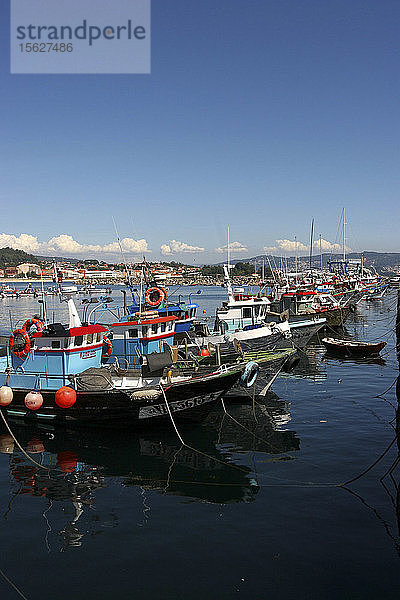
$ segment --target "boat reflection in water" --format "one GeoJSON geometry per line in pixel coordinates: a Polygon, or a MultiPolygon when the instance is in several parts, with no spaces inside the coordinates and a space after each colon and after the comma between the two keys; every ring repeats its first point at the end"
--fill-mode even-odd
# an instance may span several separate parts
{"type": "MultiPolygon", "coordinates": [[[[96,490],[112,486],[119,477],[118,483],[125,487],[136,487],[142,495],[152,491],[162,495],[170,494],[204,502],[216,503],[249,502],[255,500],[259,487],[252,468],[234,463],[234,453],[254,451],[274,455],[299,450],[299,441],[294,432],[285,430],[290,419],[287,405],[274,397],[271,402],[267,398],[262,405],[257,404],[255,422],[252,404],[228,407],[229,414],[240,422],[241,427],[229,416],[221,411],[214,411],[201,426],[186,428],[183,433],[184,440],[191,448],[181,445],[174,431],[170,430],[132,434],[123,434],[108,430],[79,432],[10,423],[15,437],[34,460],[50,469],[44,469],[32,463],[19,449],[10,435],[2,429],[0,435],[0,452],[8,454],[11,479],[14,483],[11,495],[47,499],[47,508],[39,507],[39,513],[51,523],[56,503],[60,503],[64,521],[66,513],[70,515],[68,522],[57,530],[62,540],[62,549],[81,546],[93,527],[101,528],[101,518],[96,514],[97,524],[93,524],[96,490]],[[72,503],[66,508],[65,502],[72,503]]],[[[148,521],[151,496],[147,495],[139,519],[148,521]]],[[[13,498],[11,498],[7,512],[13,511],[13,498]]],[[[111,517],[118,525],[118,517],[111,517]]]]}

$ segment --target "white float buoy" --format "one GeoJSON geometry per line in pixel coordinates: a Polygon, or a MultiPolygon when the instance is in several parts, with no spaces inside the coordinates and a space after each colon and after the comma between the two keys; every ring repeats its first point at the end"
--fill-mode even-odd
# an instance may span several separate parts
{"type": "Polygon", "coordinates": [[[35,390],[32,391],[26,394],[24,402],[25,402],[25,406],[29,409],[35,411],[39,409],[42,406],[43,402],[43,397],[41,393],[35,390]]]}
{"type": "Polygon", "coordinates": [[[12,402],[13,398],[13,391],[11,387],[7,385],[5,385],[0,387],[0,405],[1,407],[5,407],[9,405],[12,402]]]}

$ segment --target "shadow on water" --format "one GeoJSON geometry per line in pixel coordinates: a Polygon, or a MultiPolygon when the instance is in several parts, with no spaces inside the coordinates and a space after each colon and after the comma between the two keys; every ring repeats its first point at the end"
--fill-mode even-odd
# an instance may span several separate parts
{"type": "Polygon", "coordinates": [[[256,472],[250,467],[240,464],[240,454],[251,452],[265,453],[271,459],[288,460],[287,452],[299,450],[300,443],[293,431],[280,431],[278,427],[286,426],[290,419],[287,403],[279,401],[274,393],[265,399],[263,404],[258,403],[255,421],[252,405],[228,406],[229,415],[217,410],[211,413],[201,426],[186,427],[182,433],[185,441],[191,448],[182,445],[172,430],[144,431],[132,434],[107,430],[81,432],[11,423],[13,434],[27,453],[46,469],[36,465],[20,451],[11,435],[4,429],[0,428],[0,452],[8,455],[11,490],[8,506],[3,508],[3,518],[7,519],[13,509],[13,502],[18,497],[47,500],[47,507],[43,513],[49,520],[55,503],[69,503],[71,515],[61,531],[64,548],[82,546],[85,527],[80,527],[80,520],[95,503],[97,490],[109,487],[116,477],[123,487],[134,487],[144,494],[152,490],[160,495],[180,496],[195,501],[223,504],[255,501],[259,489],[256,472]]]}

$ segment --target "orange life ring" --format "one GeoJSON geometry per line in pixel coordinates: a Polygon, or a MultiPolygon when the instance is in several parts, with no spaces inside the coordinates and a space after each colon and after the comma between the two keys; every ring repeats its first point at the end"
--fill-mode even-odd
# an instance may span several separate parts
{"type": "Polygon", "coordinates": [[[22,330],[29,334],[29,331],[32,326],[35,326],[36,328],[37,333],[41,333],[45,328],[45,327],[44,323],[40,320],[35,318],[31,318],[26,321],[22,327],[22,330]]]}
{"type": "Polygon", "coordinates": [[[166,301],[167,295],[166,290],[163,289],[165,288],[157,287],[151,287],[146,291],[145,298],[146,303],[150,306],[158,307],[165,299],[166,301]],[[154,294],[157,294],[157,298],[153,299],[154,294]]]}
{"type": "Polygon", "coordinates": [[[109,357],[112,353],[113,347],[112,349],[112,344],[108,337],[104,336],[103,338],[102,357],[109,357]]]}
{"type": "Polygon", "coordinates": [[[10,349],[13,353],[13,354],[22,359],[26,357],[29,353],[31,349],[31,341],[29,336],[27,332],[23,329],[16,329],[11,335],[9,339],[9,345],[10,349]],[[24,347],[20,350],[14,350],[15,343],[15,339],[16,335],[20,335],[24,339],[25,343],[24,347]]]}

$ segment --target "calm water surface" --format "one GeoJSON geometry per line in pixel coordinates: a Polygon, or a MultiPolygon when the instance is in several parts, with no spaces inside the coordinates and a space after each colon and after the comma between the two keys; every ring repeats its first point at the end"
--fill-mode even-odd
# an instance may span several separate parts
{"type": "MultiPolygon", "coordinates": [[[[130,433],[57,431],[50,428],[31,428],[12,424],[17,438],[39,463],[58,467],[50,472],[35,466],[26,459],[5,432],[0,436],[0,543],[2,550],[1,570],[29,600],[107,598],[186,599],[275,598],[326,599],[398,599],[400,592],[400,520],[399,469],[381,479],[399,455],[397,442],[369,473],[343,490],[336,485],[348,481],[371,465],[395,438],[397,400],[395,386],[378,398],[396,379],[398,373],[393,334],[396,298],[392,292],[382,303],[364,303],[346,323],[347,333],[365,340],[385,339],[388,343],[378,362],[341,361],[327,358],[318,338],[312,343],[295,374],[279,376],[266,400],[255,407],[255,420],[251,401],[227,404],[228,416],[218,406],[202,425],[180,428],[184,439],[196,451],[182,446],[171,428],[130,433]]],[[[37,300],[0,300],[0,333],[6,333],[12,313],[13,325],[37,312],[37,300]]],[[[209,319],[225,296],[222,288],[203,288],[202,295],[192,295],[209,319]]],[[[0,585],[2,599],[20,598],[18,592],[2,578],[0,585]]],[[[65,319],[65,306],[50,298],[48,310],[65,319]]],[[[119,291],[114,290],[114,304],[121,303],[119,291]]]]}

